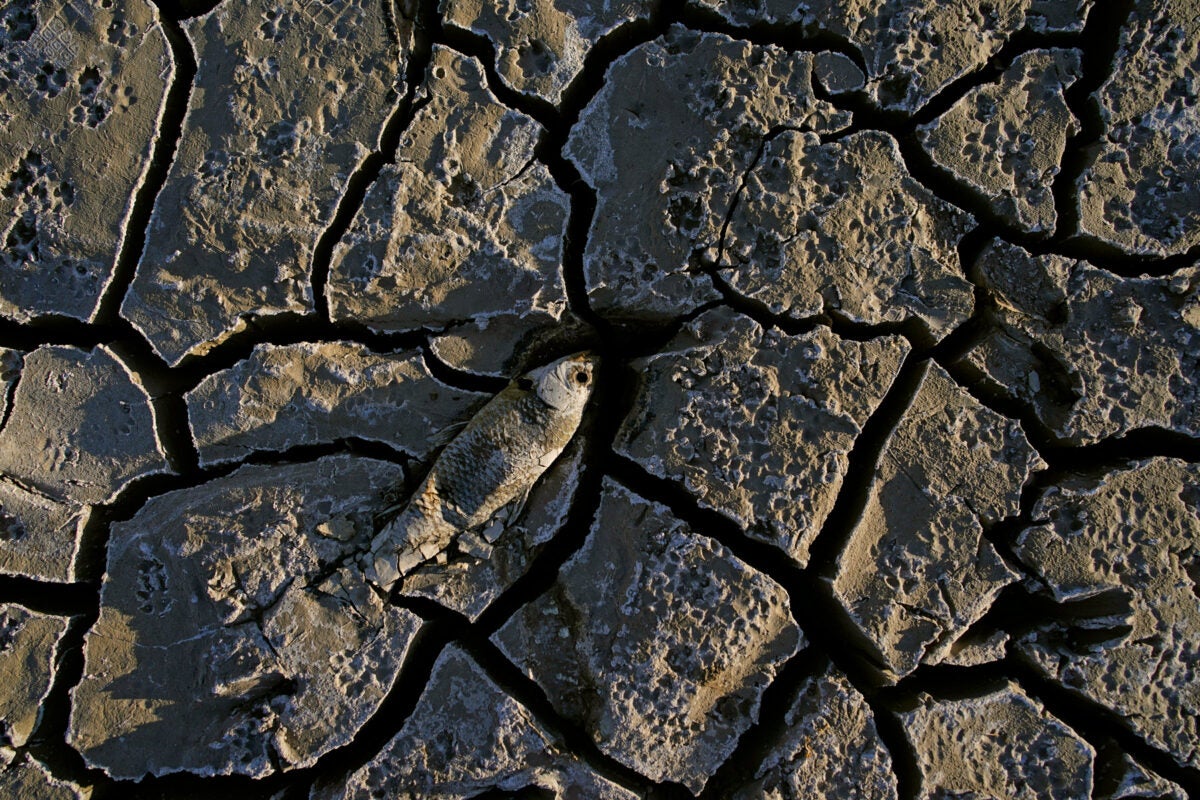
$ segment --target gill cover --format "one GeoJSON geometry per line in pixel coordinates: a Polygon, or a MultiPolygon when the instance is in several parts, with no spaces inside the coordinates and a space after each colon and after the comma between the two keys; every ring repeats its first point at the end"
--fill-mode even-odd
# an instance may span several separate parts
{"type": "Polygon", "coordinates": [[[532,381],[538,397],[550,407],[560,410],[576,407],[583,407],[592,391],[596,358],[588,353],[578,353],[559,360],[527,373],[526,378],[532,381]]]}

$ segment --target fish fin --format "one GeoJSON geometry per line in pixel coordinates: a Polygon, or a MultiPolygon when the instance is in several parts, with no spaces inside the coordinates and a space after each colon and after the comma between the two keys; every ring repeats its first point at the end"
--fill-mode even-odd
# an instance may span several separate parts
{"type": "Polygon", "coordinates": [[[544,453],[538,460],[538,464],[545,470],[550,468],[562,453],[564,449],[563,446],[544,453]]]}
{"type": "Polygon", "coordinates": [[[377,527],[382,523],[389,522],[395,518],[407,505],[404,501],[390,505],[373,515],[373,521],[377,527]]]}
{"type": "Polygon", "coordinates": [[[517,497],[504,507],[504,511],[506,519],[506,527],[514,525],[524,512],[528,500],[532,492],[533,486],[532,484],[522,491],[517,497]]]}
{"type": "Polygon", "coordinates": [[[431,431],[426,438],[427,443],[434,447],[440,447],[446,445],[452,440],[466,427],[470,420],[465,420],[460,422],[452,423],[437,430],[431,431]]]}

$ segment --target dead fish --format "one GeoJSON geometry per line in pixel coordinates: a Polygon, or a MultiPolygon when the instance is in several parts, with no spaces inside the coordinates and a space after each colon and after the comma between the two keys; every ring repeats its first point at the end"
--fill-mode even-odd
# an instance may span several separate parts
{"type": "Polygon", "coordinates": [[[519,507],[536,481],[562,452],[578,427],[593,388],[598,358],[587,351],[563,358],[533,370],[516,379],[487,403],[445,448],[404,509],[373,540],[365,563],[367,578],[386,592],[421,563],[437,556],[459,535],[482,527],[507,506],[519,507]]]}

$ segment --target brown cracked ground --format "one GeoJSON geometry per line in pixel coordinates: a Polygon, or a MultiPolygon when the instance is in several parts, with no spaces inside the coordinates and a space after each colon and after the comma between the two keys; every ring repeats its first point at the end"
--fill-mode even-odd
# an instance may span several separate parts
{"type": "Polygon", "coordinates": [[[1200,8],[1194,0],[970,0],[748,0],[413,0],[13,0],[0,18],[0,752],[0,798],[260,798],[1200,798],[1200,8]],[[364,579],[356,556],[428,471],[445,437],[513,375],[584,348],[604,357],[583,427],[499,539],[474,537],[415,570],[386,598],[364,579]]]}

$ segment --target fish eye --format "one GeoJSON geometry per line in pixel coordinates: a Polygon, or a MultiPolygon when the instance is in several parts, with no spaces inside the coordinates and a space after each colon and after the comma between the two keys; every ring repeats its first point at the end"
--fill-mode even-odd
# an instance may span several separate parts
{"type": "Polygon", "coordinates": [[[523,377],[517,380],[517,387],[522,390],[529,390],[533,388],[533,380],[527,377],[523,377]]]}
{"type": "Polygon", "coordinates": [[[586,385],[589,381],[589,376],[586,371],[580,370],[575,373],[574,377],[576,382],[581,385],[586,385]]]}

